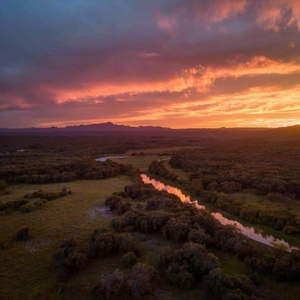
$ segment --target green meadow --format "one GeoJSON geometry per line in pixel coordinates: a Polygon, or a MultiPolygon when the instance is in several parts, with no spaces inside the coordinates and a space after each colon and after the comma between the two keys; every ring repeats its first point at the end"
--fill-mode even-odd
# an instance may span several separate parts
{"type": "Polygon", "coordinates": [[[73,193],[62,198],[48,202],[42,207],[28,213],[22,213],[17,211],[1,217],[0,228],[1,236],[0,241],[2,245],[0,260],[0,272],[1,280],[0,299],[60,299],[59,292],[60,288],[57,284],[52,256],[58,249],[61,240],[73,238],[77,241],[80,248],[87,249],[88,245],[87,239],[96,227],[106,226],[110,223],[111,214],[107,208],[103,205],[105,198],[115,191],[122,190],[124,186],[130,183],[129,179],[124,176],[101,180],[69,182],[65,184],[27,185],[10,186],[7,190],[7,195],[1,195],[0,200],[6,201],[20,200],[26,194],[35,190],[56,191],[65,186],[73,193]],[[22,227],[28,227],[31,240],[24,242],[15,242],[15,233],[22,227]]]}

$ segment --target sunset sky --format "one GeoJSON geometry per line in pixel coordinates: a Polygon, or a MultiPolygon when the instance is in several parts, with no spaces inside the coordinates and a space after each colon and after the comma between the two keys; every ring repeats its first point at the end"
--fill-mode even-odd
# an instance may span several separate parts
{"type": "Polygon", "coordinates": [[[44,127],[111,122],[133,126],[144,125],[164,126],[173,128],[212,127],[276,127],[300,124],[300,0],[111,0],[1,0],[0,5],[0,127],[44,127]]]}

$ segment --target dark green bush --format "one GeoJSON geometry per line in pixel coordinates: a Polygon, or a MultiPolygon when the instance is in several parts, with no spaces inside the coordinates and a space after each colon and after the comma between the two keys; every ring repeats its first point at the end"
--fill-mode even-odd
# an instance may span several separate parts
{"type": "MultiPolygon", "coordinates": [[[[108,273],[102,274],[101,278],[100,279],[97,283],[92,289],[91,294],[97,298],[95,299],[116,299],[120,298],[120,295],[125,285],[125,276],[123,272],[118,270],[115,270],[112,274],[108,273]]],[[[124,299],[123,296],[122,299],[124,299]]]]}
{"type": "Polygon", "coordinates": [[[93,258],[104,258],[110,255],[118,253],[134,252],[135,254],[139,254],[139,252],[133,241],[131,236],[128,234],[120,234],[112,232],[96,233],[94,232],[90,241],[90,256],[93,258]]]}
{"type": "Polygon", "coordinates": [[[85,255],[78,250],[76,241],[72,239],[68,239],[70,240],[65,240],[61,242],[60,246],[60,250],[54,255],[55,264],[63,273],[67,273],[76,271],[81,269],[85,266],[86,260],[86,259],[85,255]]]}
{"type": "Polygon", "coordinates": [[[29,229],[28,227],[24,227],[20,229],[19,229],[16,234],[15,239],[18,243],[19,242],[29,241],[31,238],[29,234],[29,229]]]}
{"type": "Polygon", "coordinates": [[[211,253],[208,253],[206,249],[201,245],[193,243],[185,243],[181,249],[174,251],[167,249],[161,252],[158,265],[158,269],[162,272],[173,285],[182,286],[190,286],[196,279],[200,279],[211,270],[215,269],[219,266],[219,262],[216,256],[211,253]]]}
{"type": "Polygon", "coordinates": [[[131,271],[126,282],[129,289],[133,298],[137,299],[141,299],[142,296],[150,292],[151,290],[151,281],[153,277],[154,273],[153,269],[150,267],[146,265],[138,263],[133,266],[131,271]]]}
{"type": "Polygon", "coordinates": [[[256,299],[253,294],[254,294],[254,287],[252,283],[248,277],[244,275],[229,275],[223,270],[219,268],[214,268],[216,269],[211,270],[207,276],[205,276],[205,281],[208,287],[215,295],[217,299],[224,300],[239,300],[256,299]]]}
{"type": "Polygon", "coordinates": [[[130,268],[136,264],[137,263],[137,259],[136,255],[132,252],[129,252],[125,254],[122,258],[122,264],[124,268],[130,268]]]}

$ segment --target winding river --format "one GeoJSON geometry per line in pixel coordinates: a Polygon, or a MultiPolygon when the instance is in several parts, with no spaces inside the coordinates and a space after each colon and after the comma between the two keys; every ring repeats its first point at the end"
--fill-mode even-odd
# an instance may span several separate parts
{"type": "MultiPolygon", "coordinates": [[[[299,248],[291,245],[287,242],[283,240],[277,238],[271,235],[266,234],[261,230],[256,229],[252,227],[247,227],[236,221],[231,220],[225,217],[219,212],[210,213],[222,224],[225,225],[232,225],[236,227],[242,234],[253,240],[269,246],[279,248],[282,250],[290,252],[293,250],[299,250],[299,248]]],[[[152,179],[145,174],[141,174],[142,181],[146,184],[151,184],[158,190],[164,190],[169,193],[177,195],[181,200],[181,201],[193,204],[199,209],[206,209],[206,207],[197,203],[197,201],[192,201],[190,196],[184,195],[182,191],[178,188],[167,185],[159,181],[152,179]]]]}

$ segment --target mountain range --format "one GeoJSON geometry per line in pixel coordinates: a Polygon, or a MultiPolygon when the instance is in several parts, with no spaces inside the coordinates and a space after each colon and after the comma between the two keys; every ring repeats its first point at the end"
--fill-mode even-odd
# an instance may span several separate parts
{"type": "Polygon", "coordinates": [[[143,126],[133,127],[125,125],[118,125],[111,122],[107,122],[105,123],[85,125],[80,125],[61,127],[54,127],[40,128],[36,127],[24,128],[0,128],[0,133],[60,133],[67,132],[65,133],[72,132],[105,132],[110,131],[108,132],[114,131],[118,132],[139,131],[169,131],[174,130],[169,128],[156,126],[143,126]]]}
{"type": "Polygon", "coordinates": [[[213,129],[207,128],[197,128],[177,129],[173,129],[165,127],[155,126],[141,126],[135,127],[124,125],[118,125],[111,122],[107,122],[105,123],[85,125],[80,125],[61,127],[53,127],[41,128],[37,127],[23,128],[0,128],[0,134],[12,134],[16,133],[25,134],[41,134],[46,133],[50,134],[79,133],[104,133],[108,132],[115,133],[145,133],[149,132],[166,133],[173,133],[185,131],[194,132],[216,132],[220,133],[245,132],[267,132],[275,134],[300,134],[300,125],[296,125],[292,126],[275,128],[217,128],[213,129]]]}

